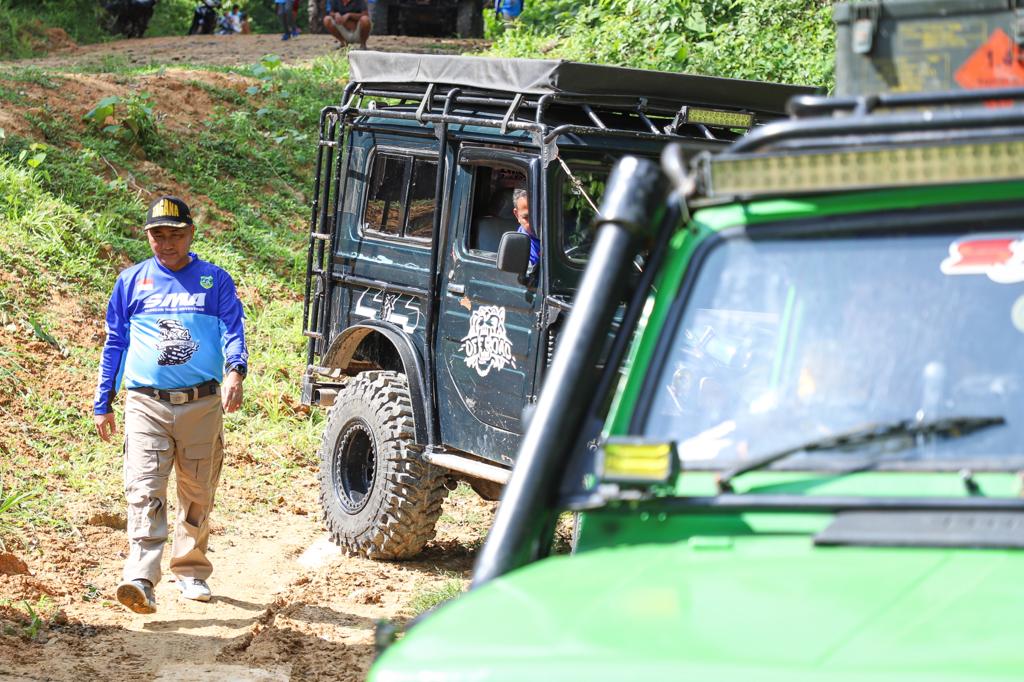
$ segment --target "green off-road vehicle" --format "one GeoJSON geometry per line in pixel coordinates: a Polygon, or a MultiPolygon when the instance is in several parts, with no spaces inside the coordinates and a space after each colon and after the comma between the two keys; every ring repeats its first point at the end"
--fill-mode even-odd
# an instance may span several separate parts
{"type": "Polygon", "coordinates": [[[323,109],[308,261],[304,333],[310,338],[302,401],[330,408],[321,451],[321,497],[329,533],[348,552],[392,560],[415,555],[432,536],[445,491],[461,478],[487,499],[498,499],[519,447],[523,410],[538,393],[591,248],[591,223],[613,161],[629,153],[655,158],[669,142],[678,142],[690,155],[724,149],[752,124],[781,117],[787,98],[807,88],[559,62],[357,52],[350,55],[351,77],[340,106],[323,109]],[[516,191],[539,242],[539,255],[531,257],[531,236],[521,231],[512,207],[516,191]]]}
{"type": "Polygon", "coordinates": [[[667,680],[736,681],[1019,680],[1024,670],[1024,498],[1024,88],[796,98],[793,119],[756,130],[720,155],[688,161],[678,147],[666,151],[663,173],[651,162],[630,158],[620,163],[606,190],[595,246],[491,533],[476,563],[472,589],[414,625],[383,653],[371,673],[372,680],[667,680]],[[580,516],[574,553],[549,557],[556,520],[567,511],[580,516]],[[622,297],[629,299],[602,373],[592,371],[622,297]],[[595,451],[582,438],[595,419],[605,428],[595,451]],[[640,278],[626,277],[638,251],[650,253],[640,278]]]}

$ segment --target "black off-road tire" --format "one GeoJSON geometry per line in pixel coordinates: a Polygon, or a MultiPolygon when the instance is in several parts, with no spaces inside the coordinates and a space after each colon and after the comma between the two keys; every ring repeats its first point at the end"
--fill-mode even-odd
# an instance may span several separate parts
{"type": "Polygon", "coordinates": [[[459,38],[482,38],[484,30],[481,4],[479,0],[460,0],[457,7],[456,26],[456,33],[459,38]]]}
{"type": "Polygon", "coordinates": [[[348,554],[383,560],[407,559],[417,555],[433,536],[446,492],[444,471],[420,459],[414,449],[414,420],[407,380],[404,374],[386,371],[364,372],[351,379],[339,392],[329,413],[320,451],[320,493],[325,522],[332,540],[348,554]]]}

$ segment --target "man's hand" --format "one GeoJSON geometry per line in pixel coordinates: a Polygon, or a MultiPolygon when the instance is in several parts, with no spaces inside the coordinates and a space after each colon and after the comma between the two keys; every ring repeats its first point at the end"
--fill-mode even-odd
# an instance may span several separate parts
{"type": "Polygon", "coordinates": [[[94,415],[94,421],[99,437],[106,442],[110,442],[111,436],[117,432],[115,419],[113,413],[98,415],[94,415]]]}
{"type": "Polygon", "coordinates": [[[243,377],[237,372],[233,371],[229,372],[222,385],[222,404],[224,411],[230,413],[235,411],[240,407],[243,396],[243,387],[242,389],[243,377]]]}

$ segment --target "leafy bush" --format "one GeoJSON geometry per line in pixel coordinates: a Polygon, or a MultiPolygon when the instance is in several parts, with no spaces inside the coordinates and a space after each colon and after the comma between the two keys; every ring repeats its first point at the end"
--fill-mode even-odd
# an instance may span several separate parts
{"type": "Polygon", "coordinates": [[[741,0],[619,0],[536,0],[528,5],[515,25],[499,30],[491,53],[505,56],[554,58],[728,77],[784,81],[832,88],[833,33],[830,4],[823,0],[775,0],[769,2],[745,2],[741,0]]]}
{"type": "Polygon", "coordinates": [[[131,144],[145,144],[154,141],[157,135],[157,121],[149,93],[133,93],[126,97],[111,96],[101,99],[94,108],[82,116],[82,118],[106,134],[131,144]]]}

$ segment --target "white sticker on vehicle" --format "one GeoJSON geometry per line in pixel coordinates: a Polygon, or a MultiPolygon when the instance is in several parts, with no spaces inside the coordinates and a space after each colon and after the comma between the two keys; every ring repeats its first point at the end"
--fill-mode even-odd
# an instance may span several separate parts
{"type": "Polygon", "coordinates": [[[379,290],[366,289],[360,295],[353,309],[354,315],[368,319],[377,319],[395,324],[403,329],[407,334],[415,331],[419,325],[422,314],[417,300],[411,296],[399,294],[389,294],[379,290]],[[375,294],[367,301],[366,296],[373,290],[375,294]]]}
{"type": "Polygon", "coordinates": [[[505,324],[506,312],[505,308],[498,306],[481,306],[471,313],[469,324],[469,332],[461,341],[460,349],[465,355],[465,363],[482,377],[487,376],[492,369],[502,370],[509,366],[516,367],[512,354],[512,345],[508,337],[505,324]]]}

